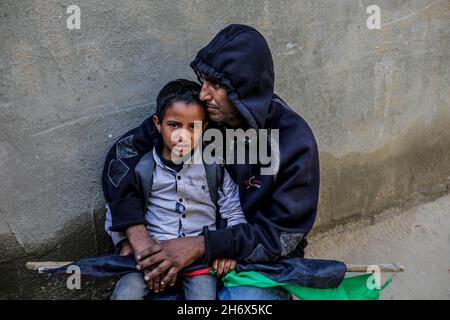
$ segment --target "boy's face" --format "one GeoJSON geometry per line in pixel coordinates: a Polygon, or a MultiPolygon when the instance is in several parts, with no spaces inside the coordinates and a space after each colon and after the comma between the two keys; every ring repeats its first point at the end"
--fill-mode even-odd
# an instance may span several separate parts
{"type": "Polygon", "coordinates": [[[174,160],[173,156],[182,158],[190,154],[190,151],[196,147],[207,124],[205,120],[205,112],[204,107],[196,103],[191,103],[187,104],[183,102],[174,102],[166,108],[162,122],[156,116],[153,116],[153,122],[162,136],[164,148],[162,154],[164,158],[174,160]]]}

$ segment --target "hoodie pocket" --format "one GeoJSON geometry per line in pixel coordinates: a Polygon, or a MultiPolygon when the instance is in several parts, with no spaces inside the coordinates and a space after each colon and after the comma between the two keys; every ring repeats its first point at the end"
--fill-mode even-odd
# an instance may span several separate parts
{"type": "Polygon", "coordinates": [[[248,263],[253,263],[264,262],[273,261],[277,259],[278,257],[272,254],[260,243],[259,243],[252,253],[247,257],[244,260],[248,263]]]}

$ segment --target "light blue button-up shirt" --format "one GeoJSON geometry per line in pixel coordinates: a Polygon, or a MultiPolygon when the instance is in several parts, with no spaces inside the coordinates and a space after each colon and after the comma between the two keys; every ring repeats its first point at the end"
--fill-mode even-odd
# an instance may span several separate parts
{"type": "MultiPolygon", "coordinates": [[[[153,156],[156,163],[153,174],[153,181],[145,217],[148,223],[146,227],[151,237],[158,240],[165,240],[188,236],[198,236],[205,225],[212,231],[216,228],[216,207],[211,198],[206,177],[205,167],[198,157],[193,162],[191,158],[184,163],[182,168],[178,173],[164,164],[154,147],[153,156]]],[[[227,219],[227,227],[241,223],[247,223],[242,211],[239,198],[238,188],[225,169],[223,183],[218,190],[218,199],[217,203],[222,219],[227,219]]],[[[112,238],[115,245],[127,237],[123,232],[112,232],[108,229],[111,225],[111,214],[107,205],[105,230],[112,238]]]]}

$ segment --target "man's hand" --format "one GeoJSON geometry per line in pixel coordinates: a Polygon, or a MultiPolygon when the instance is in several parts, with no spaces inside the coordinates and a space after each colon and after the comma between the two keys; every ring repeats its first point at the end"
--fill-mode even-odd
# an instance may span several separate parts
{"type": "Polygon", "coordinates": [[[120,243],[120,256],[127,256],[133,254],[133,249],[131,245],[128,240],[129,239],[126,239],[121,242],[120,243]]]}
{"type": "Polygon", "coordinates": [[[236,260],[228,258],[218,258],[220,259],[215,259],[212,264],[212,269],[216,272],[218,276],[220,276],[229,272],[235,269],[237,263],[236,260]]]}
{"type": "MultiPolygon", "coordinates": [[[[136,225],[127,228],[126,233],[133,253],[134,253],[137,263],[138,261],[137,253],[142,251],[145,249],[148,254],[154,254],[160,252],[162,248],[159,242],[151,238],[147,230],[144,225],[136,225]]],[[[151,289],[155,287],[154,282],[158,283],[157,287],[159,287],[159,278],[156,277],[151,280],[147,281],[147,286],[151,289]]],[[[144,279],[154,268],[143,268],[142,270],[144,274],[144,279]]]]}
{"type": "Polygon", "coordinates": [[[161,250],[157,252],[152,248],[148,248],[142,251],[137,254],[138,265],[137,270],[145,270],[154,266],[154,269],[150,272],[145,274],[145,279],[147,283],[152,284],[152,288],[154,292],[163,291],[167,285],[173,286],[176,282],[177,274],[184,268],[188,266],[204,255],[205,247],[203,236],[195,236],[163,241],[160,242],[161,250]]]}

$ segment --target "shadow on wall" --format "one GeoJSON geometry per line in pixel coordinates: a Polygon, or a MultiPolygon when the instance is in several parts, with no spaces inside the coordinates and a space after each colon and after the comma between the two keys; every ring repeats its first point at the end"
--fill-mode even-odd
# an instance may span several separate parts
{"type": "Polygon", "coordinates": [[[339,159],[327,153],[320,153],[321,171],[322,181],[318,216],[314,230],[316,232],[362,217],[370,216],[392,207],[407,205],[410,200],[417,200],[428,201],[448,192],[450,184],[450,161],[444,161],[450,158],[450,132],[449,128],[450,118],[450,108],[441,112],[434,120],[432,126],[428,126],[422,121],[418,121],[402,134],[375,152],[367,153],[351,153],[339,159]]]}

